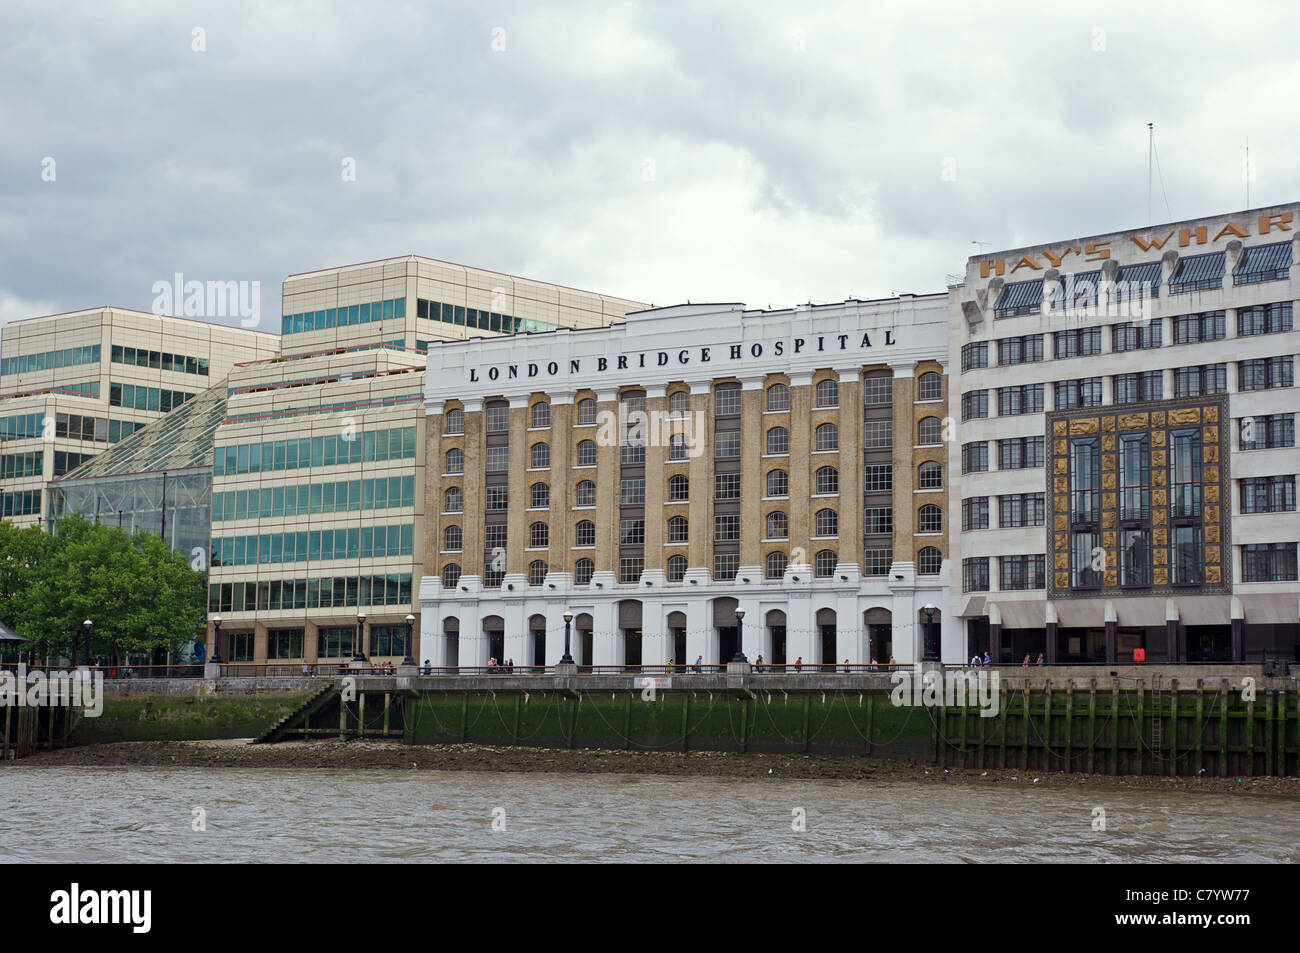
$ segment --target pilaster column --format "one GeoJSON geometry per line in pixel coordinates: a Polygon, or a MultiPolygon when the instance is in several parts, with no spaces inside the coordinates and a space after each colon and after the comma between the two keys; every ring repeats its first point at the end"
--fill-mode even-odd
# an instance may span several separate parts
{"type": "MultiPolygon", "coordinates": [[[[711,380],[690,382],[690,406],[695,419],[703,422],[703,433],[695,435],[697,440],[702,440],[703,452],[689,458],[689,504],[688,509],[689,531],[688,568],[703,570],[712,575],[712,521],[714,430],[711,380]]],[[[691,655],[687,662],[694,662],[695,655],[691,655]]]]}

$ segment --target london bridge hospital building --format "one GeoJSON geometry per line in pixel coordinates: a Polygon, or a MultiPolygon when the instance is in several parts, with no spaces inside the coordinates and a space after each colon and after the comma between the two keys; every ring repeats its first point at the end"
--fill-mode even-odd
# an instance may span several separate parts
{"type": "Polygon", "coordinates": [[[579,665],[719,664],[731,660],[740,641],[749,660],[771,663],[904,663],[938,655],[942,639],[961,646],[946,613],[948,585],[945,420],[948,416],[946,295],[904,297],[762,312],[731,304],[684,305],[638,312],[609,327],[430,345],[426,390],[426,507],[419,660],[435,666],[474,666],[511,659],[516,666],[553,665],[563,656],[566,614],[572,618],[571,654],[579,665]]]}

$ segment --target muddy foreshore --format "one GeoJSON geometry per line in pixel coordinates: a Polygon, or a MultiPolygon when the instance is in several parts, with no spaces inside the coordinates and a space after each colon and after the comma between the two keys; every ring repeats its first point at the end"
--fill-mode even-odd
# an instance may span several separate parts
{"type": "Polygon", "coordinates": [[[144,766],[238,768],[511,771],[593,774],[602,773],[834,780],[907,780],[946,784],[1044,784],[1061,787],[1119,788],[1261,794],[1300,797],[1300,778],[1183,778],[1030,772],[1013,769],[946,770],[920,762],[861,757],[711,752],[662,752],[580,749],[497,748],[477,745],[408,746],[392,741],[296,741],[257,746],[246,740],[106,743],[44,752],[22,760],[23,767],[88,766],[144,766]]]}

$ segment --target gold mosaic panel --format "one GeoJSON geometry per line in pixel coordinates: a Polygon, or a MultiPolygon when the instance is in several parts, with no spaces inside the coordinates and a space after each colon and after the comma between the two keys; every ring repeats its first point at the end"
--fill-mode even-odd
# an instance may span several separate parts
{"type": "MultiPolygon", "coordinates": [[[[1052,492],[1055,496],[1053,532],[1049,540],[1054,585],[1049,597],[1070,595],[1070,574],[1068,489],[1070,437],[1099,435],[1101,452],[1101,542],[1111,566],[1118,566],[1116,547],[1119,527],[1117,486],[1118,482],[1117,432],[1148,432],[1151,449],[1152,590],[1170,587],[1169,470],[1170,461],[1168,428],[1201,425],[1202,445],[1202,525],[1206,586],[1229,592],[1231,583],[1224,584],[1223,557],[1229,543],[1228,508],[1223,505],[1228,498],[1226,456],[1221,426],[1223,398],[1202,398],[1198,400],[1170,401],[1162,410],[1113,412],[1093,410],[1049,415],[1052,492]]],[[[1151,594],[1150,588],[1136,591],[1119,588],[1118,571],[1110,570],[1103,572],[1103,591],[1113,589],[1115,595],[1151,594]]],[[[1079,595],[1096,598],[1096,589],[1079,595]]]]}

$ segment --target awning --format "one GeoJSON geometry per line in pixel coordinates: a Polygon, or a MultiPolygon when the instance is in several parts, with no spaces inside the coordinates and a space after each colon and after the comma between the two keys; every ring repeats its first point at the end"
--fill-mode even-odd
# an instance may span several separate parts
{"type": "Polygon", "coordinates": [[[1225,266],[1225,254],[1223,251],[1181,258],[1170,280],[1171,292],[1195,290],[1221,287],[1225,266]]]}
{"type": "Polygon", "coordinates": [[[1121,266],[1117,271],[1116,281],[1129,289],[1130,294],[1140,286],[1144,286],[1143,290],[1138,290],[1136,294],[1146,297],[1158,297],[1162,278],[1162,265],[1160,261],[1121,266]]]}
{"type": "Polygon", "coordinates": [[[4,623],[0,622],[0,642],[21,643],[29,642],[30,640],[17,634],[4,623]]]}
{"type": "Polygon", "coordinates": [[[1243,249],[1233,273],[1234,283],[1241,284],[1273,280],[1288,279],[1292,262],[1293,243],[1289,241],[1248,247],[1243,249]]]}
{"type": "Polygon", "coordinates": [[[1036,312],[1041,308],[1043,285],[1042,279],[1010,283],[1005,285],[994,309],[995,317],[1008,317],[1036,312]]]}
{"type": "Polygon", "coordinates": [[[1300,597],[1294,592],[1288,593],[1238,594],[1244,610],[1245,621],[1249,624],[1295,624],[1300,616],[1300,597]]]}

